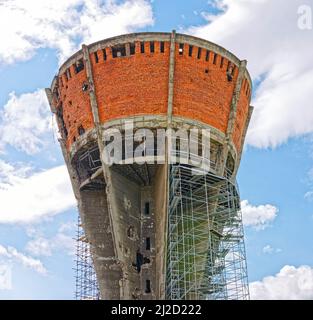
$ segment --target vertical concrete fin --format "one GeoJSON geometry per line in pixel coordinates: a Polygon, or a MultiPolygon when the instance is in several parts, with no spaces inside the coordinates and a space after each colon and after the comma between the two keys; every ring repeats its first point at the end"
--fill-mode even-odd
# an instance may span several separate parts
{"type": "Polygon", "coordinates": [[[241,159],[244,146],[244,143],[248,129],[250,122],[254,109],[254,107],[250,105],[249,109],[245,124],[241,139],[240,149],[238,152],[238,158],[236,162],[235,170],[234,171],[233,176],[236,176],[238,171],[241,159]]]}
{"type": "Polygon", "coordinates": [[[173,107],[174,87],[174,82],[175,64],[175,60],[176,40],[176,32],[177,31],[173,30],[171,35],[170,50],[169,72],[168,95],[168,126],[170,126],[172,122],[173,107]]]}
{"type": "Polygon", "coordinates": [[[53,96],[52,92],[50,88],[46,88],[45,91],[50,107],[52,113],[56,113],[56,107],[53,102],[53,96]]]}
{"type": "Polygon", "coordinates": [[[93,117],[94,122],[97,128],[99,126],[100,122],[98,108],[96,97],[95,89],[92,71],[92,68],[88,46],[82,44],[82,48],[85,65],[86,70],[86,74],[89,86],[89,90],[90,100],[93,117]]]}
{"type": "Polygon", "coordinates": [[[240,62],[239,71],[236,84],[234,90],[231,103],[230,109],[230,113],[228,121],[228,125],[226,134],[226,138],[227,144],[231,140],[235,124],[237,112],[237,107],[244,78],[246,71],[247,62],[248,61],[244,60],[240,62]]]}

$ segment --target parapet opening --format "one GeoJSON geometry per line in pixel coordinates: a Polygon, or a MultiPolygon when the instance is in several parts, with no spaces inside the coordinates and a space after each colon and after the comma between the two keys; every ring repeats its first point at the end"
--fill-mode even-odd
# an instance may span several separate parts
{"type": "Polygon", "coordinates": [[[201,58],[202,49],[200,48],[198,48],[198,52],[197,57],[198,59],[202,59],[201,58]]]}
{"type": "Polygon", "coordinates": [[[228,62],[227,71],[227,78],[230,83],[233,79],[234,71],[234,67],[230,61],[228,62]]]}
{"type": "Polygon", "coordinates": [[[162,40],[162,42],[160,42],[160,52],[163,53],[165,52],[165,44],[162,40]]]}
{"type": "Polygon", "coordinates": [[[121,57],[125,57],[126,55],[126,46],[124,43],[123,45],[119,45],[115,46],[112,47],[112,54],[113,58],[121,57]]]}
{"type": "Polygon", "coordinates": [[[208,49],[206,52],[206,60],[208,63],[209,59],[210,52],[208,49]]]}
{"type": "Polygon", "coordinates": [[[104,49],[102,50],[103,56],[103,60],[106,61],[107,59],[106,49],[104,49]]]}
{"type": "Polygon", "coordinates": [[[213,62],[213,64],[216,64],[217,60],[217,55],[218,57],[217,53],[214,53],[213,62]]]}
{"type": "Polygon", "coordinates": [[[145,44],[146,43],[142,42],[140,44],[141,53],[145,53],[145,44]]]}
{"type": "Polygon", "coordinates": [[[193,50],[193,46],[191,45],[189,45],[189,57],[192,57],[193,50]]]}
{"type": "Polygon", "coordinates": [[[155,45],[154,41],[151,41],[150,44],[150,53],[154,53],[155,51],[155,45]]]}
{"type": "Polygon", "coordinates": [[[98,63],[99,62],[99,58],[97,52],[94,52],[94,54],[95,62],[98,63]]]}
{"type": "Polygon", "coordinates": [[[221,57],[220,68],[223,68],[224,64],[224,57],[221,57]]]}
{"type": "Polygon", "coordinates": [[[179,55],[183,55],[184,49],[184,45],[185,44],[181,43],[179,45],[179,55]]]}
{"type": "Polygon", "coordinates": [[[82,71],[83,69],[84,71],[84,64],[83,59],[78,60],[74,65],[75,71],[76,74],[82,71]]]}
{"type": "Polygon", "coordinates": [[[135,55],[135,43],[130,43],[130,55],[135,55]]]}

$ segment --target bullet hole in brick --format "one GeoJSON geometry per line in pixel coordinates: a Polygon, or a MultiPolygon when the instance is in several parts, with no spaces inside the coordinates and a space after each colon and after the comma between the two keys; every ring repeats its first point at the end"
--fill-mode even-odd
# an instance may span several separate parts
{"type": "Polygon", "coordinates": [[[210,52],[208,49],[206,52],[206,61],[209,61],[210,52]]]}
{"type": "Polygon", "coordinates": [[[182,43],[180,43],[179,46],[179,55],[183,55],[184,48],[184,44],[182,43]]]}
{"type": "Polygon", "coordinates": [[[207,69],[205,69],[205,73],[208,74],[209,72],[209,70],[207,69]]]}
{"type": "Polygon", "coordinates": [[[112,54],[113,58],[121,57],[125,57],[126,55],[126,45],[120,45],[112,47],[112,54]]]}
{"type": "Polygon", "coordinates": [[[84,71],[84,63],[82,59],[78,60],[74,65],[75,71],[76,74],[82,71],[83,69],[84,71]]]}
{"type": "Polygon", "coordinates": [[[164,53],[165,49],[165,46],[163,41],[161,42],[160,43],[160,52],[163,53],[164,53]]]}
{"type": "Polygon", "coordinates": [[[197,58],[200,59],[201,59],[201,57],[202,49],[200,48],[198,48],[198,53],[197,58]]]}
{"type": "Polygon", "coordinates": [[[69,101],[69,105],[72,106],[72,101],[69,101]]]}
{"type": "Polygon", "coordinates": [[[130,43],[130,55],[134,55],[135,53],[135,43],[130,43]]]}
{"type": "Polygon", "coordinates": [[[192,57],[193,50],[193,46],[191,45],[189,45],[189,57],[192,57]]]}
{"type": "Polygon", "coordinates": [[[151,281],[150,280],[146,280],[146,284],[145,293],[148,293],[146,294],[151,293],[151,281]]]}
{"type": "Polygon", "coordinates": [[[155,45],[153,41],[151,41],[150,44],[150,53],[154,53],[155,51],[155,45]]]}
{"type": "Polygon", "coordinates": [[[85,92],[87,91],[89,87],[87,83],[83,83],[82,87],[82,91],[85,92]]]}
{"type": "Polygon", "coordinates": [[[213,64],[216,64],[217,60],[217,55],[218,54],[214,53],[213,64]]]}
{"type": "Polygon", "coordinates": [[[145,215],[150,215],[150,203],[148,202],[145,203],[144,211],[145,215]]]}
{"type": "Polygon", "coordinates": [[[141,53],[145,53],[145,44],[146,43],[142,42],[140,44],[141,49],[141,53]]]}
{"type": "Polygon", "coordinates": [[[98,63],[99,62],[99,58],[97,52],[94,52],[95,62],[98,63]]]}
{"type": "Polygon", "coordinates": [[[151,249],[151,242],[150,237],[147,237],[146,240],[146,250],[150,251],[151,249]]]}
{"type": "Polygon", "coordinates": [[[104,49],[102,50],[103,56],[103,60],[106,61],[107,59],[106,50],[104,49]]]}
{"type": "Polygon", "coordinates": [[[85,132],[85,130],[83,126],[81,125],[78,129],[78,133],[80,136],[84,134],[85,132]]]}

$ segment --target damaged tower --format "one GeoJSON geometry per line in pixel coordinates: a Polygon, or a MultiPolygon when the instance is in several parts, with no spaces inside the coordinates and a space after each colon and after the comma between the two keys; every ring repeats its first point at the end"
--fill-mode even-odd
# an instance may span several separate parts
{"type": "MultiPolygon", "coordinates": [[[[208,299],[249,299],[245,252],[238,186],[236,182],[236,176],[242,153],[245,136],[253,109],[250,105],[252,83],[244,61],[217,45],[199,38],[173,33],[139,33],[120,36],[108,39],[86,46],[67,60],[61,67],[51,86],[46,91],[52,111],[56,117],[61,136],[60,142],[78,204],[83,229],[90,248],[100,293],[102,299],[168,299],[175,300],[208,299]],[[133,122],[134,130],[149,129],[153,132],[163,129],[184,129],[190,133],[193,128],[210,129],[209,155],[210,171],[203,174],[193,174],[198,168],[185,161],[176,161],[133,163],[129,160],[134,156],[134,152],[122,154],[122,161],[118,164],[108,165],[101,156],[105,147],[104,132],[108,129],[120,129],[124,146],[130,139],[124,129],[125,120],[133,122]]],[[[165,148],[166,161],[179,149],[182,141],[171,149],[165,148]]],[[[152,155],[157,156],[159,147],[156,143],[152,155]]],[[[199,144],[203,149],[205,139],[199,136],[199,144]]]]}

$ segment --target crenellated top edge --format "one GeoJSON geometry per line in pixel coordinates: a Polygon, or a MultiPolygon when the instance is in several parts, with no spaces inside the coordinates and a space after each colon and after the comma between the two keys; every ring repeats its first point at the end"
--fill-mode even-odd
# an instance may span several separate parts
{"type": "MultiPolygon", "coordinates": [[[[133,33],[121,35],[101,40],[90,44],[88,48],[91,53],[104,48],[126,43],[130,42],[141,41],[170,41],[172,33],[166,32],[143,32],[139,33],[133,33]]],[[[176,33],[176,43],[185,43],[196,46],[204,48],[220,55],[226,58],[233,63],[238,67],[240,64],[241,60],[236,56],[228,50],[221,46],[207,40],[196,37],[191,35],[176,33]]],[[[60,75],[66,71],[70,66],[83,57],[83,53],[82,50],[79,50],[70,57],[63,63],[59,69],[58,75],[60,75]]],[[[247,69],[245,75],[249,83],[251,89],[252,83],[251,77],[247,69]]],[[[53,89],[56,81],[52,81],[51,88],[53,89]]]]}

